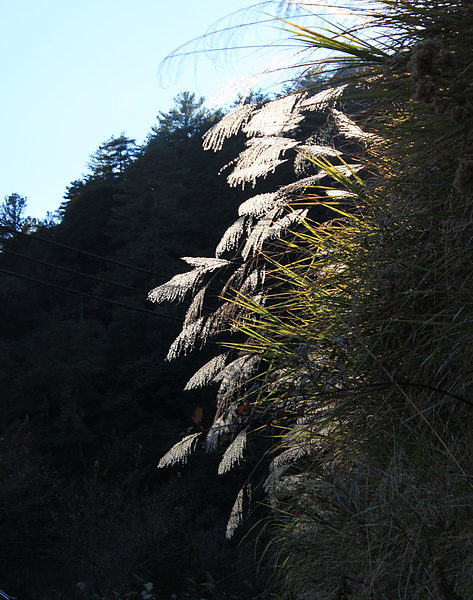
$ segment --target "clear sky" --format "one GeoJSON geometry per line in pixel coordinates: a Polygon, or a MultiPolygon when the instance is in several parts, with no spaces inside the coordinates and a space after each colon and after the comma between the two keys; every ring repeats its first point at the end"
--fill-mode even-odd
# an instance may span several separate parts
{"type": "MultiPolygon", "coordinates": [[[[181,45],[205,33],[214,22],[238,9],[250,6],[253,2],[245,0],[92,0],[0,0],[1,91],[0,100],[0,201],[7,195],[17,193],[28,198],[27,214],[39,218],[58,209],[67,186],[86,172],[88,159],[101,143],[123,132],[140,144],[154,124],[159,111],[167,112],[173,105],[173,99],[179,92],[190,91],[208,98],[215,89],[237,76],[257,71],[274,56],[239,58],[239,54],[220,60],[220,67],[205,57],[200,58],[195,68],[193,58],[184,63],[185,69],[175,83],[162,88],[159,69],[162,59],[181,45]]],[[[255,33],[254,44],[261,43],[255,33]]]]}

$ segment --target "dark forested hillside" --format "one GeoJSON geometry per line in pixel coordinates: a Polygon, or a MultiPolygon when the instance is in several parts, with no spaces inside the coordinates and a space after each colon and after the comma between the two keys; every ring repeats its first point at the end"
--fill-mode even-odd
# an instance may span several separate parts
{"type": "Polygon", "coordinates": [[[83,581],[84,589],[108,598],[112,591],[143,591],[142,581],[157,581],[169,595],[203,584],[228,572],[229,550],[222,547],[225,523],[236,488],[231,477],[216,479],[214,457],[199,462],[199,471],[176,479],[155,469],[158,458],[190,426],[197,407],[203,408],[203,423],[212,421],[213,404],[209,392],[182,392],[185,382],[194,369],[189,358],[177,365],[165,361],[166,351],[182,325],[183,311],[177,307],[157,307],[146,301],[148,291],[185,267],[181,255],[211,256],[222,231],[231,223],[243,192],[229,189],[219,171],[242,147],[238,140],[223,153],[203,152],[201,136],[222,114],[210,111],[191,93],[178,95],[175,106],[169,113],[159,113],[158,120],[141,148],[123,134],[104,143],[90,158],[91,173],[71,183],[56,218],[41,224],[26,218],[26,200],[14,194],[3,204],[0,263],[0,294],[2,309],[0,344],[1,451],[0,464],[2,511],[0,518],[0,586],[23,598],[72,598],[76,582],[83,581]]]}
{"type": "Polygon", "coordinates": [[[473,14],[469,0],[376,0],[331,10],[320,20],[324,3],[275,3],[295,20],[283,24],[302,50],[293,55],[300,77],[272,102],[257,96],[224,115],[208,111],[192,93],[180,94],[172,111],[161,113],[142,147],[123,134],[105,141],[90,158],[90,174],[72,182],[57,214],[40,223],[26,217],[26,199],[11,193],[0,208],[0,298],[3,305],[0,338],[0,509],[0,587],[22,599],[265,600],[466,600],[473,597],[473,477],[471,443],[473,317],[471,260],[473,177],[473,88],[470,57],[473,14]],[[230,189],[219,174],[226,166],[230,189]],[[242,545],[233,540],[245,529],[242,545]]]}

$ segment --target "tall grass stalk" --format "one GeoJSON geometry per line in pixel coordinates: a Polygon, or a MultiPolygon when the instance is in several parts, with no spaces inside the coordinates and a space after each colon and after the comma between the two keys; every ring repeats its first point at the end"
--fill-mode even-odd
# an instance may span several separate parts
{"type": "MultiPolygon", "coordinates": [[[[473,396],[473,272],[471,266],[473,207],[473,64],[471,57],[473,6],[469,0],[377,0],[367,3],[350,2],[351,26],[334,23],[321,29],[279,20],[304,51],[298,65],[310,89],[306,94],[298,87],[285,99],[239,106],[206,135],[205,145],[218,151],[227,137],[243,130],[249,139],[228,179],[231,185],[252,183],[292,160],[298,179],[274,192],[256,195],[240,206],[239,217],[217,249],[217,258],[184,259],[195,269],[150,292],[152,301],[180,299],[191,289],[198,301],[186,316],[184,327],[170,354],[171,358],[222,332],[239,333],[223,344],[226,351],[201,368],[187,386],[193,388],[212,381],[220,384],[215,421],[209,431],[198,432],[209,450],[230,439],[219,469],[222,473],[242,459],[249,439],[256,432],[274,436],[265,487],[273,513],[271,550],[280,569],[279,597],[313,600],[346,599],[465,600],[473,596],[473,447],[471,443],[473,396]],[[209,314],[202,310],[207,288],[222,278],[221,306],[209,314]]],[[[174,464],[193,447],[192,435],[183,446],[181,441],[161,459],[160,465],[174,464]]],[[[231,533],[240,524],[245,485],[232,510],[231,533]]],[[[317,10],[318,3],[297,3],[317,10]]]]}
{"type": "MultiPolygon", "coordinates": [[[[347,178],[340,166],[320,157],[310,158],[333,179],[336,190],[348,192],[342,201],[329,203],[336,217],[320,225],[306,219],[293,236],[267,255],[273,282],[265,307],[238,293],[235,300],[243,309],[234,325],[248,338],[239,348],[262,357],[267,365],[251,404],[254,420],[270,422],[280,433],[267,488],[277,517],[274,542],[288,596],[303,599],[356,598],[463,599],[473,597],[473,472],[471,439],[473,396],[473,273],[471,262],[473,211],[473,66],[471,50],[473,8],[470,2],[436,1],[378,1],[370,7],[369,26],[382,33],[379,45],[361,32],[315,31],[286,23],[289,30],[307,47],[335,51],[327,67],[337,66],[344,82],[350,82],[349,96],[363,103],[356,122],[377,137],[357,159],[365,166],[361,174],[347,178]]],[[[327,187],[312,190],[294,203],[328,206],[327,187]]]]}

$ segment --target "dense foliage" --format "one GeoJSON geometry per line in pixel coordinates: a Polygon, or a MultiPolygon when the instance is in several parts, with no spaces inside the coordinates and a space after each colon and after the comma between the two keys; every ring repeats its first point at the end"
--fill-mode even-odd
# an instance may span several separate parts
{"type": "Polygon", "coordinates": [[[165,597],[204,585],[224,575],[228,591],[238,579],[227,570],[229,561],[251,573],[252,560],[239,564],[238,552],[224,542],[225,522],[239,484],[232,476],[222,482],[215,474],[215,457],[204,457],[197,470],[182,477],[155,470],[158,459],[179,435],[194,425],[192,418],[198,408],[209,423],[213,413],[212,395],[201,391],[182,392],[193,366],[165,362],[166,350],[182,324],[183,312],[178,306],[156,310],[146,299],[148,290],[181,269],[181,255],[210,252],[243,196],[239,190],[229,191],[218,172],[242,146],[238,140],[228,154],[216,155],[204,152],[200,136],[223,115],[205,109],[192,93],[183,93],[169,113],[160,113],[145,143],[140,148],[123,134],[107,141],[90,157],[90,174],[71,183],[57,214],[40,223],[27,218],[26,199],[12,193],[1,206],[0,290],[2,311],[0,366],[1,430],[0,472],[2,493],[0,589],[27,598],[68,598],[95,593],[102,597],[134,591],[139,595],[150,580],[165,597]],[[82,581],[83,594],[74,586],[82,581]]]}
{"type": "MultiPolygon", "coordinates": [[[[3,586],[46,599],[84,595],[168,598],[268,597],[305,599],[394,598],[465,600],[473,593],[471,418],[472,285],[470,259],[473,185],[471,43],[473,15],[469,2],[378,0],[371,4],[351,3],[348,21],[320,30],[285,21],[289,33],[308,51],[299,54],[300,77],[278,99],[248,98],[227,114],[211,113],[190,93],[180,94],[172,111],[162,114],[142,148],[123,135],[106,141],[91,158],[92,174],[71,184],[58,219],[41,225],[24,218],[25,200],[13,193],[0,211],[3,324],[0,379],[3,404],[1,449],[3,586]],[[242,528],[261,550],[258,581],[253,553],[234,547],[242,528]],[[144,303],[145,289],[160,308],[144,303]],[[215,411],[212,392],[205,384],[218,386],[215,411]],[[216,173],[226,168],[228,186],[216,173]],[[185,315],[174,302],[186,302],[185,315]],[[277,575],[263,568],[269,560],[277,575]],[[51,583],[59,564],[62,575],[51,583]]],[[[317,14],[318,3],[290,3],[292,10],[317,14]]]]}
{"type": "MultiPolygon", "coordinates": [[[[252,288],[232,275],[222,292],[224,320],[202,312],[189,312],[183,331],[171,348],[171,357],[210,335],[214,321],[245,337],[224,342],[227,351],[191,377],[188,388],[220,381],[217,417],[210,430],[184,438],[161,459],[161,467],[183,460],[201,439],[210,450],[219,442],[227,446],[218,470],[223,473],[243,460],[249,443],[262,433],[274,440],[264,485],[274,512],[267,525],[274,538],[270,545],[281,572],[277,594],[292,598],[434,598],[461,600],[472,595],[471,369],[472,315],[471,294],[472,92],[470,35],[473,15],[469,2],[414,2],[386,0],[365,7],[353,2],[353,27],[319,31],[287,23],[288,29],[310,49],[329,49],[335,54],[316,63],[306,57],[306,66],[324,68],[333,74],[305,95],[300,91],[259,110],[234,112],[206,136],[215,147],[240,127],[248,136],[247,146],[229,179],[230,184],[250,182],[285,163],[295,148],[316,170],[311,181],[296,180],[296,184],[248,201],[239,207],[239,217],[252,216],[251,223],[216,248],[234,251],[225,264],[188,260],[195,270],[150,292],[153,300],[166,300],[176,286],[200,285],[196,300],[205,290],[205,273],[235,266],[256,280],[252,288]],[[308,110],[320,110],[323,103],[327,120],[320,133],[329,133],[323,144],[316,138],[297,138],[308,110]],[[312,221],[302,208],[330,208],[326,222],[312,221]]],[[[244,501],[252,480],[245,480],[236,500],[227,531],[231,536],[243,519],[244,501]]]]}

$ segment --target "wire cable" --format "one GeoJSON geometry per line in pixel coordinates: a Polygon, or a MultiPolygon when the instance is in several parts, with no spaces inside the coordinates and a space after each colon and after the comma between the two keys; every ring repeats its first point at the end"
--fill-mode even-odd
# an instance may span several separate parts
{"type": "Polygon", "coordinates": [[[75,290],[27,276],[16,273],[0,268],[0,273],[6,274],[33,282],[48,286],[57,289],[85,297],[100,301],[118,306],[127,308],[174,320],[176,320],[182,323],[184,319],[179,317],[173,316],[134,306],[112,300],[99,297],[88,293],[75,290]]]}
{"type": "MultiPolygon", "coordinates": [[[[70,273],[91,279],[91,280],[110,285],[114,285],[127,290],[136,292],[146,296],[149,292],[123,284],[109,280],[108,280],[84,273],[45,261],[9,250],[4,249],[1,251],[5,254],[10,254],[14,256],[35,262],[39,264],[70,273]]],[[[193,302],[184,299],[179,302],[189,305],[193,302]]],[[[213,309],[203,304],[203,308],[213,312],[213,309]]],[[[46,281],[42,283],[46,285],[46,281]]],[[[13,275],[13,272],[8,272],[13,275]]]]}
{"type": "Polygon", "coordinates": [[[147,292],[146,291],[123,284],[109,280],[104,279],[65,267],[51,263],[29,256],[12,251],[11,250],[3,249],[2,252],[6,254],[10,254],[17,257],[26,259],[36,263],[57,269],[63,271],[91,279],[99,282],[117,286],[128,290],[137,292],[146,296],[147,292]]]}
{"type": "Polygon", "coordinates": [[[47,243],[56,246],[89,256],[99,259],[99,260],[115,264],[134,270],[156,276],[162,277],[166,279],[170,279],[170,276],[159,272],[151,271],[112,259],[108,258],[83,250],[70,246],[32,234],[21,232],[7,226],[0,224],[0,228],[11,233],[47,243]]]}

